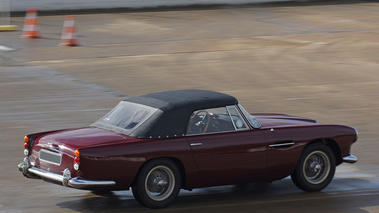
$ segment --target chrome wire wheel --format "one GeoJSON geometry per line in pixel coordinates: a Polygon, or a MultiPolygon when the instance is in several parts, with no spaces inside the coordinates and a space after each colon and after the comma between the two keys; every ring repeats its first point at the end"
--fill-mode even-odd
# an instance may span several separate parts
{"type": "Polygon", "coordinates": [[[174,161],[164,158],[159,159],[155,159],[148,162],[142,167],[136,180],[136,184],[132,186],[132,191],[135,198],[137,202],[146,207],[155,209],[167,207],[170,203],[171,204],[178,195],[182,185],[182,178],[180,169],[174,161]]]}
{"type": "Polygon", "coordinates": [[[294,171],[291,175],[292,180],[296,186],[305,191],[312,192],[319,191],[327,187],[332,180],[333,179],[336,167],[336,159],[335,154],[331,148],[327,144],[319,143],[313,143],[308,146],[304,149],[300,158],[297,166],[294,171]]]}
{"type": "Polygon", "coordinates": [[[303,168],[304,177],[305,177],[307,181],[313,184],[317,184],[321,183],[328,177],[330,170],[330,162],[329,158],[324,152],[320,151],[314,151],[307,156],[304,163],[303,168]]]}
{"type": "Polygon", "coordinates": [[[146,193],[152,200],[157,201],[162,201],[168,198],[172,193],[175,187],[175,176],[172,170],[168,167],[163,165],[159,165],[150,170],[150,171],[147,175],[145,181],[145,187],[146,193]]]}

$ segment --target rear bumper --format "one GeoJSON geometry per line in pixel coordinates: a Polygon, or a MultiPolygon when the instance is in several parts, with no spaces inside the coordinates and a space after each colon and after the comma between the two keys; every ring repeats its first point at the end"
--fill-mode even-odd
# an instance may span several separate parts
{"type": "Polygon", "coordinates": [[[359,159],[355,156],[350,154],[351,155],[349,155],[345,157],[343,157],[343,161],[344,163],[348,163],[352,164],[357,162],[358,160],[359,159]]]}
{"type": "Polygon", "coordinates": [[[76,177],[72,179],[69,169],[67,168],[64,170],[62,175],[43,170],[32,166],[31,165],[28,157],[25,157],[24,162],[18,165],[18,170],[23,173],[24,176],[30,178],[38,178],[60,183],[64,186],[69,187],[80,189],[92,189],[108,187],[114,186],[116,184],[115,181],[100,181],[94,180],[80,179],[76,177]]]}

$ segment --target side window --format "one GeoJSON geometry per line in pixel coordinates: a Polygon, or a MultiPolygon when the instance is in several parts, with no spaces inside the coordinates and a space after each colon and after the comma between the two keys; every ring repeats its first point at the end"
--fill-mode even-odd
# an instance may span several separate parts
{"type": "Polygon", "coordinates": [[[235,129],[228,111],[224,106],[219,108],[215,108],[198,110],[192,113],[189,122],[187,130],[187,135],[191,135],[211,133],[224,132],[235,131],[235,129]]]}
{"type": "Polygon", "coordinates": [[[232,119],[234,125],[237,130],[244,130],[249,129],[243,118],[242,118],[240,114],[236,108],[235,106],[228,106],[227,108],[229,112],[232,119]]]}

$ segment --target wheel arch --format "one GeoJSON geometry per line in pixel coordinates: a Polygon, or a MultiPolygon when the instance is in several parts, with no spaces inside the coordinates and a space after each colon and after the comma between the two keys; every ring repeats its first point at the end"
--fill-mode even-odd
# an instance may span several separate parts
{"type": "Polygon", "coordinates": [[[332,139],[326,138],[319,138],[321,139],[317,139],[313,140],[306,145],[303,150],[307,147],[313,144],[318,143],[322,143],[330,147],[335,155],[336,165],[340,165],[343,161],[342,160],[341,154],[341,150],[337,142],[332,139]]]}

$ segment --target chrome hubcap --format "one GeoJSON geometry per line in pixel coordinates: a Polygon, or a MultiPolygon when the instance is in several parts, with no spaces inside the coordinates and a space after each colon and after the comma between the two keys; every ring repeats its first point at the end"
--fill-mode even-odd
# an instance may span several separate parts
{"type": "Polygon", "coordinates": [[[329,174],[330,170],[330,162],[329,158],[324,152],[320,151],[314,151],[308,155],[303,166],[303,170],[304,176],[309,183],[314,184],[318,184],[322,182],[326,179],[329,174]]]}
{"type": "Polygon", "coordinates": [[[159,177],[154,180],[154,184],[158,186],[166,186],[167,184],[167,182],[160,177],[159,177]]]}
{"type": "Polygon", "coordinates": [[[148,174],[145,181],[145,188],[148,196],[152,199],[156,201],[161,201],[165,199],[170,196],[174,189],[175,184],[175,180],[174,175],[171,169],[165,166],[157,166],[152,169],[148,174]]]}

